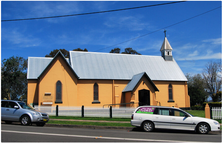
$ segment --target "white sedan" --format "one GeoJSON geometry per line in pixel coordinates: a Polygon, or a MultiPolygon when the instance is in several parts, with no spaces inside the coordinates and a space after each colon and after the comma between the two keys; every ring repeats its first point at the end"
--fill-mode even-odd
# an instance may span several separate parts
{"type": "Polygon", "coordinates": [[[202,134],[206,134],[210,131],[220,131],[220,125],[218,121],[210,119],[192,116],[192,115],[180,109],[172,107],[152,106],[140,106],[133,112],[131,121],[131,125],[133,126],[142,127],[144,131],[148,131],[146,132],[152,131],[156,128],[162,129],[166,129],[187,130],[191,130],[196,131],[202,134]]]}

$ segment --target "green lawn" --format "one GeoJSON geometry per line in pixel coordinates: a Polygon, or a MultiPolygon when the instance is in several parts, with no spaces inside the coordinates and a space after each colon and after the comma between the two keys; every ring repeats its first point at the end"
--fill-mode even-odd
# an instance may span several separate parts
{"type": "Polygon", "coordinates": [[[203,110],[186,110],[186,112],[187,112],[194,116],[201,117],[205,117],[205,111],[203,110]]]}
{"type": "Polygon", "coordinates": [[[50,119],[68,119],[83,120],[95,120],[110,121],[129,121],[130,123],[131,119],[129,118],[113,118],[99,117],[82,117],[68,116],[57,116],[59,117],[53,116],[49,116],[50,119]]]}

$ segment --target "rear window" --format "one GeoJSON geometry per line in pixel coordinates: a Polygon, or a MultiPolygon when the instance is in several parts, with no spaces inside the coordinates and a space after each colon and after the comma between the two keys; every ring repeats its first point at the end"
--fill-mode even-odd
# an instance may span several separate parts
{"type": "Polygon", "coordinates": [[[169,116],[170,114],[169,109],[161,108],[159,110],[159,115],[165,115],[169,116]]]}
{"type": "Polygon", "coordinates": [[[149,114],[153,114],[155,109],[154,107],[143,107],[139,108],[136,112],[137,113],[149,114]]]}

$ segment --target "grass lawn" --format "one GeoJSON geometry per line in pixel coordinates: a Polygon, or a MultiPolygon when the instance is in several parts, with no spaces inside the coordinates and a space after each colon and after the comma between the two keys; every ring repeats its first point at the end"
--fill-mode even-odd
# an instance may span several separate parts
{"type": "Polygon", "coordinates": [[[95,120],[110,121],[129,121],[130,123],[131,119],[129,118],[113,118],[99,117],[82,117],[68,116],[57,116],[59,117],[53,116],[49,116],[50,119],[72,119],[76,120],[74,119],[79,120],[95,120]]]}
{"type": "Polygon", "coordinates": [[[204,117],[205,119],[205,111],[203,110],[186,110],[186,112],[187,112],[194,116],[200,117],[204,117]]]}

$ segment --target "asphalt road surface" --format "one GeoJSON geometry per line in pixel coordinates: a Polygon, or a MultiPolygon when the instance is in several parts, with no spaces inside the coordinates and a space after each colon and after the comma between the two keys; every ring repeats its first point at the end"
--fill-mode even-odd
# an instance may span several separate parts
{"type": "Polygon", "coordinates": [[[19,124],[7,124],[1,123],[1,141],[4,142],[175,142],[173,141],[180,142],[221,142],[221,132],[210,132],[207,135],[197,134],[195,132],[183,131],[160,130],[156,130],[153,132],[144,132],[140,129],[126,130],[121,130],[99,129],[73,128],[57,127],[39,127],[34,125],[30,126],[23,126],[19,124]]]}

